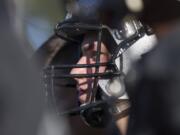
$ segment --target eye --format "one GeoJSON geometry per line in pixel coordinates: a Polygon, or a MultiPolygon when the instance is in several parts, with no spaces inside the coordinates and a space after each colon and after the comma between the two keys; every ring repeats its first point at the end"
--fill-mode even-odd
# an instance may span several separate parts
{"type": "MultiPolygon", "coordinates": [[[[92,61],[96,61],[97,57],[97,51],[91,51],[90,55],[88,56],[94,60],[92,61]]],[[[109,54],[104,52],[100,52],[100,57],[101,55],[100,62],[101,60],[101,58],[107,57],[106,58],[110,57],[109,56],[109,54]],[[103,56],[105,57],[101,57],[103,56]]]]}
{"type": "Polygon", "coordinates": [[[94,45],[93,43],[86,43],[88,44],[83,44],[81,48],[83,53],[85,54],[90,51],[93,51],[94,45]]]}
{"type": "Polygon", "coordinates": [[[91,50],[86,50],[83,54],[83,55],[93,59],[93,61],[96,61],[97,55],[97,51],[91,50]]]}

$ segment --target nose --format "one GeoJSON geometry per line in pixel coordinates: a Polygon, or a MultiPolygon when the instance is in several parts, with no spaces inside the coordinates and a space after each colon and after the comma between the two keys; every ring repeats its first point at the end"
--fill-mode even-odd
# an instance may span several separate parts
{"type": "MultiPolygon", "coordinates": [[[[71,74],[82,74],[93,73],[93,70],[95,69],[89,68],[73,68],[70,73],[71,74]]],[[[87,58],[87,56],[84,56],[80,58],[77,64],[91,64],[95,63],[91,58],[87,58]]],[[[75,80],[79,83],[77,84],[85,83],[87,80],[87,78],[75,78],[75,80]]]]}

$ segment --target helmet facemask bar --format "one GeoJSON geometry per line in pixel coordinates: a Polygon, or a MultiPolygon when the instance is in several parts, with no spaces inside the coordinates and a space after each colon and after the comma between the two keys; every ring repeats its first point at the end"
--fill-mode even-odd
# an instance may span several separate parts
{"type": "MultiPolygon", "coordinates": [[[[96,60],[96,63],[92,64],[80,64],[62,65],[50,65],[46,67],[45,68],[44,70],[47,75],[52,74],[50,72],[52,69],[56,71],[57,70],[69,69],[74,68],[94,68],[96,69],[102,66],[105,66],[112,70],[107,72],[101,73],[97,72],[90,74],[54,74],[53,76],[51,75],[51,77],[59,79],[62,78],[90,78],[95,77],[104,78],[108,78],[119,75],[116,70],[117,69],[116,65],[113,60],[111,60],[105,63],[101,63],[96,60]]],[[[58,26],[58,30],[56,29],[56,34],[60,37],[64,36],[63,35],[63,33],[57,31],[71,31],[71,35],[73,33],[77,34],[74,36],[78,35],[77,33],[79,32],[81,35],[83,30],[84,33],[88,31],[93,32],[99,33],[98,34],[98,44],[99,48],[96,49],[101,49],[100,45],[102,41],[102,35],[104,30],[109,31],[109,29],[107,29],[107,27],[100,25],[95,25],[97,26],[86,24],[76,23],[74,24],[67,24],[62,26],[58,26]],[[77,30],[77,32],[72,32],[72,30],[77,30]]],[[[66,40],[70,41],[71,42],[76,40],[71,37],[68,37],[67,39],[65,36],[66,40]],[[71,40],[68,40],[69,39],[71,40]]],[[[99,55],[100,51],[101,50],[97,50],[96,58],[99,55]]]]}
{"type": "MultiPolygon", "coordinates": [[[[110,34],[110,29],[108,26],[100,25],[93,25],[77,23],[73,23],[75,24],[67,24],[66,26],[64,23],[62,27],[58,26],[58,30],[56,28],[56,33],[59,37],[63,37],[63,32],[61,33],[57,31],[69,31],[70,29],[71,33],[69,35],[73,33],[77,34],[74,36],[79,35],[75,32],[76,31],[81,33],[80,34],[85,33],[88,31],[93,31],[98,32],[98,39],[96,57],[96,63],[94,64],[82,64],[62,65],[56,65],[58,66],[52,65],[48,66],[44,69],[46,77],[46,78],[50,78],[52,79],[51,84],[53,90],[53,83],[54,83],[53,79],[70,78],[94,78],[93,81],[93,85],[92,89],[88,94],[87,103],[89,103],[85,106],[82,106],[74,109],[64,113],[67,114],[78,114],[81,110],[92,107],[93,107],[108,101],[95,101],[96,91],[97,93],[98,81],[100,79],[108,79],[123,75],[122,70],[119,70],[115,62],[115,58],[122,56],[123,53],[136,41],[141,38],[144,34],[144,33],[143,29],[138,30],[137,32],[127,39],[123,41],[118,45],[113,53],[111,58],[108,62],[104,63],[100,63],[100,56],[102,39],[102,35],[104,30],[108,31],[110,34]],[[69,68],[67,69],[78,68],[95,68],[95,72],[90,74],[89,73],[85,74],[57,74],[56,71],[61,70],[69,68]],[[103,66],[107,67],[107,69],[111,69],[99,74],[99,67],[100,67],[103,66]],[[72,32],[71,30],[73,29],[74,31],[72,32]]],[[[70,36],[70,38],[62,38],[69,41],[73,42],[76,40],[70,40],[74,38],[70,36]]]]}
{"type": "MultiPolygon", "coordinates": [[[[95,96],[96,98],[96,96],[98,84],[98,77],[95,77],[93,83],[93,85],[92,90],[89,91],[87,97],[86,102],[86,104],[89,99],[90,103],[97,101],[96,100],[95,96]]],[[[100,63],[101,48],[101,42],[102,38],[101,40],[102,36],[102,31],[100,28],[100,31],[98,33],[98,41],[96,55],[96,63],[100,63]]],[[[95,73],[99,73],[99,66],[95,68],[95,73]]]]}

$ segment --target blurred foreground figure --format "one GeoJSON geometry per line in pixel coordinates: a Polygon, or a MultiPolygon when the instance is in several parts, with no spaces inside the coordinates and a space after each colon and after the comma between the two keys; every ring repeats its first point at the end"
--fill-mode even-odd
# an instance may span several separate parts
{"type": "Polygon", "coordinates": [[[16,34],[12,26],[10,20],[13,19],[8,17],[12,14],[11,10],[7,10],[9,6],[5,0],[1,0],[0,3],[0,59],[1,63],[0,66],[0,135],[37,135],[40,121],[41,117],[42,117],[43,103],[42,93],[38,76],[36,76],[35,68],[28,61],[24,54],[19,45],[21,41],[17,41],[16,34]]]}
{"type": "MultiPolygon", "coordinates": [[[[139,61],[129,74],[126,80],[126,85],[129,92],[130,97],[132,105],[131,107],[129,125],[128,131],[128,135],[180,135],[180,69],[180,16],[180,1],[176,0],[142,0],[141,3],[143,8],[140,12],[139,16],[143,22],[148,23],[154,30],[159,40],[157,45],[151,52],[144,55],[143,59],[139,61]]],[[[131,9],[131,6],[128,7],[131,9]]]]}

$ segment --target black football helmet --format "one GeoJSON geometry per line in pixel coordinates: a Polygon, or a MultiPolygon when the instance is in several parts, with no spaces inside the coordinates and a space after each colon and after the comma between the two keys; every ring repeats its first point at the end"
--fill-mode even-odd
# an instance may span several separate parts
{"type": "MultiPolygon", "coordinates": [[[[129,16],[123,19],[121,18],[117,23],[110,25],[105,21],[101,19],[101,13],[98,17],[96,16],[91,19],[92,14],[90,14],[90,18],[87,14],[83,16],[81,11],[81,16],[77,16],[78,11],[74,13],[76,14],[71,14],[63,21],[57,24],[55,29],[55,33],[59,38],[63,39],[74,47],[79,48],[75,51],[79,59],[82,56],[81,45],[85,34],[90,33],[94,33],[97,37],[97,46],[96,59],[96,63],[92,64],[76,64],[77,62],[70,64],[53,65],[49,65],[44,68],[44,78],[46,87],[49,91],[53,91],[57,80],[61,81],[65,79],[82,78],[93,78],[93,86],[92,90],[88,94],[88,99],[86,103],[75,108],[61,113],[60,114],[76,115],[80,114],[88,125],[95,127],[100,127],[105,125],[110,117],[110,111],[106,108],[111,108],[112,104],[122,97],[123,100],[128,98],[126,94],[123,82],[124,75],[123,70],[123,63],[122,65],[123,58],[122,54],[138,40],[145,35],[147,31],[146,27],[139,21],[133,17],[129,16]],[[110,60],[105,63],[100,63],[100,58],[101,42],[105,43],[108,50],[111,56],[110,60]],[[73,68],[95,68],[95,73],[79,74],[70,74],[70,70],[73,68]],[[99,73],[99,67],[105,66],[107,70],[103,73],[99,73]]],[[[75,87],[75,85],[69,84],[60,84],[69,87],[75,87]]],[[[83,1],[81,0],[75,4],[83,4],[80,2],[88,2],[88,0],[83,1]]],[[[107,15],[112,10],[108,9],[106,13],[107,15]]],[[[95,2],[94,0],[90,2],[95,2]]],[[[110,18],[109,16],[105,18],[110,18]]],[[[112,20],[117,20],[115,19],[113,18],[112,20]]],[[[103,0],[99,0],[100,2],[103,0]]]]}

